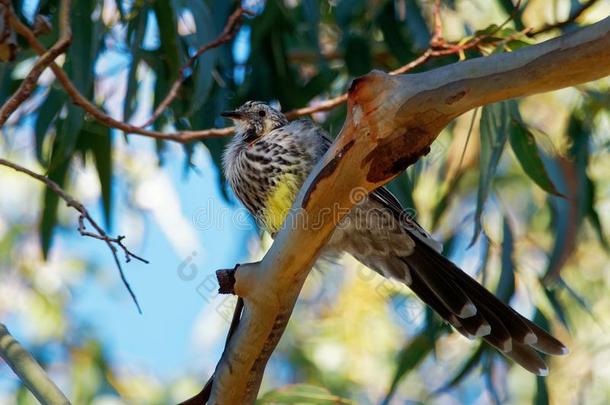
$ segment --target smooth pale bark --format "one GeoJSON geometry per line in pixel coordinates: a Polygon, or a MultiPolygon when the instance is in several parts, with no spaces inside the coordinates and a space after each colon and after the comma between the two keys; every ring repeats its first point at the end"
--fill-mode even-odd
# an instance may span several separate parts
{"type": "Polygon", "coordinates": [[[272,247],[261,262],[240,266],[235,275],[234,293],[244,298],[245,308],[241,323],[217,366],[210,403],[228,405],[253,403],[257,395],[266,364],[285,328],[303,283],[324,244],[341,218],[354,203],[353,189],[371,191],[389,181],[424,154],[443,128],[454,118],[475,107],[507,99],[568,87],[610,75],[610,17],[577,32],[517,51],[458,63],[427,72],[393,77],[381,72],[373,72],[354,81],[349,92],[347,118],[341,133],[327,154],[308,179],[286,221],[287,226],[278,234],[272,247]]]}
{"type": "Polygon", "coordinates": [[[0,323],[0,356],[17,375],[30,392],[44,405],[70,405],[69,401],[59,389],[49,378],[44,370],[39,364],[19,343],[8,331],[4,324],[0,323]]]}

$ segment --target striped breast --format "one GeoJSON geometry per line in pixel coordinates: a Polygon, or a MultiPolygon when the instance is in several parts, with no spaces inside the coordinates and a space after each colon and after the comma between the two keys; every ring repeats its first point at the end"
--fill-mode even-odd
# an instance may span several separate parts
{"type": "Polygon", "coordinates": [[[265,230],[272,234],[277,233],[292,205],[300,188],[313,166],[313,155],[304,150],[299,134],[290,131],[295,129],[292,124],[273,131],[252,144],[248,144],[242,141],[240,145],[234,145],[232,160],[230,167],[225,168],[228,181],[237,196],[265,230]]]}

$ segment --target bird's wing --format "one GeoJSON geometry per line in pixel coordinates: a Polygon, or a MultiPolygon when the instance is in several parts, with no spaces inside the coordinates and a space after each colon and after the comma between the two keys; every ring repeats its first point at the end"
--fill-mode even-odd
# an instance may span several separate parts
{"type": "Polygon", "coordinates": [[[390,209],[395,218],[399,221],[405,231],[411,236],[413,236],[425,243],[436,251],[440,253],[442,252],[443,248],[442,244],[433,238],[426,230],[422,228],[408,212],[404,210],[397,198],[385,187],[380,187],[368,195],[375,201],[381,204],[386,208],[390,209]]]}

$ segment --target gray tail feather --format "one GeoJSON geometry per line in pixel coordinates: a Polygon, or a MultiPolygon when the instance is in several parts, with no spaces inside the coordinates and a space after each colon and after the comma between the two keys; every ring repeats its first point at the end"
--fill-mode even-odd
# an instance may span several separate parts
{"type": "Polygon", "coordinates": [[[497,349],[507,357],[513,360],[532,373],[545,376],[548,372],[547,366],[537,352],[558,355],[567,354],[568,350],[563,344],[541,328],[525,318],[501,301],[453,263],[424,243],[416,239],[414,253],[401,259],[409,270],[397,278],[403,280],[416,295],[463,335],[471,339],[480,337],[497,349]]]}

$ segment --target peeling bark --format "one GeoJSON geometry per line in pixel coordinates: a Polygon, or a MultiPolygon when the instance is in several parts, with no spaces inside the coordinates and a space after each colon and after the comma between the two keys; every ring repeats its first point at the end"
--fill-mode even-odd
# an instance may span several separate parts
{"type": "Polygon", "coordinates": [[[321,216],[330,207],[340,207],[339,213],[347,213],[353,204],[349,197],[350,191],[357,187],[371,191],[386,183],[427,152],[439,133],[451,120],[475,107],[511,98],[564,88],[610,75],[610,17],[602,21],[568,35],[512,52],[461,62],[423,73],[395,76],[375,71],[354,81],[348,93],[348,112],[344,126],[338,138],[308,179],[294,205],[304,210],[304,221],[293,221],[294,209],[288,216],[285,223],[299,223],[300,227],[286,227],[279,232],[272,247],[261,262],[242,265],[235,273],[234,292],[245,300],[244,313],[238,328],[218,364],[210,400],[211,404],[249,404],[255,401],[266,364],[285,328],[303,283],[318,255],[341,216],[321,216]],[[315,219],[326,218],[322,226],[309,226],[315,219]]]}

